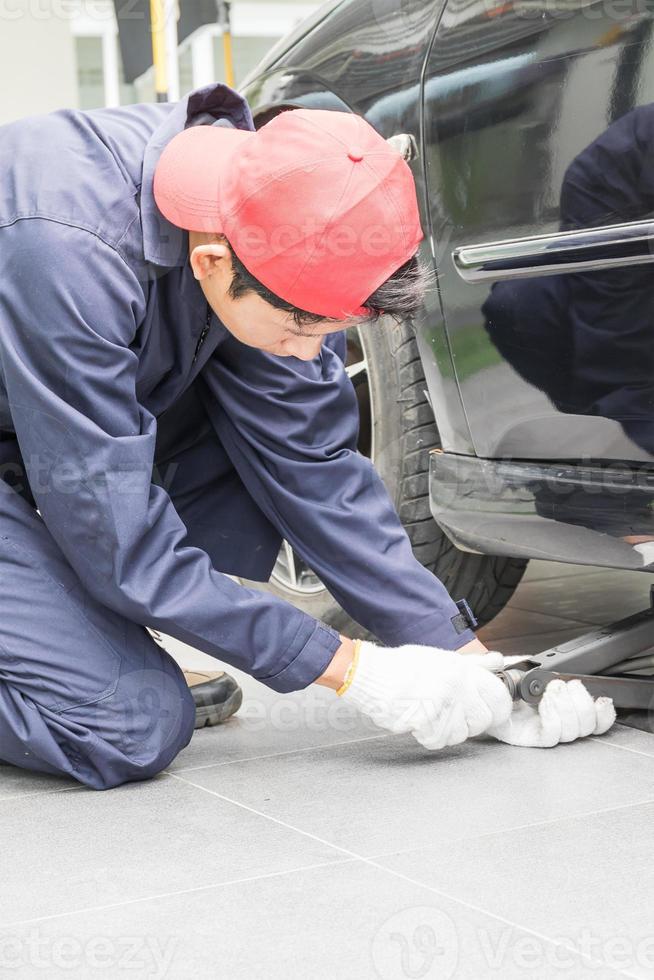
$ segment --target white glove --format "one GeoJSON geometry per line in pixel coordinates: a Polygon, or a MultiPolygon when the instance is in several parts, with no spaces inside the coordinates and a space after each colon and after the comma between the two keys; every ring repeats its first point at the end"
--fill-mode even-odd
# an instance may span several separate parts
{"type": "Polygon", "coordinates": [[[490,671],[504,665],[502,654],[495,653],[462,655],[456,652],[425,646],[407,645],[396,648],[382,648],[368,642],[361,642],[358,654],[339,693],[344,700],[354,705],[381,727],[395,733],[411,732],[425,748],[436,749],[460,743],[493,727],[499,731],[511,716],[512,700],[503,682],[490,671]]]}
{"type": "Polygon", "coordinates": [[[613,725],[616,715],[612,700],[606,697],[599,697],[595,701],[580,680],[563,681],[557,679],[549,681],[537,708],[522,701],[516,703],[509,718],[500,724],[488,728],[487,733],[498,740],[508,744],[526,747],[552,747],[562,742],[569,742],[591,735],[603,734],[613,725]]]}

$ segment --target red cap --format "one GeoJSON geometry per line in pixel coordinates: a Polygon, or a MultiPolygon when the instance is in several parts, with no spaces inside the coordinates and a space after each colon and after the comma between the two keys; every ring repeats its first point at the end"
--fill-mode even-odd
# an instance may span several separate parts
{"type": "Polygon", "coordinates": [[[337,111],[300,109],[284,111],[255,132],[209,125],[190,127],[175,136],[164,149],[154,174],[154,195],[158,208],[169,221],[186,230],[224,233],[245,268],[271,291],[297,308],[323,316],[340,319],[367,312],[361,304],[394,272],[414,255],[423,237],[413,177],[405,160],[361,116],[337,111]]]}

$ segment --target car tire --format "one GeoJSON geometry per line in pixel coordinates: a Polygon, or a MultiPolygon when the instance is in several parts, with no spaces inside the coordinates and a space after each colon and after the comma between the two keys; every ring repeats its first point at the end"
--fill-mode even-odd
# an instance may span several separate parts
{"type": "MultiPolygon", "coordinates": [[[[493,619],[506,604],[522,578],[527,562],[521,559],[477,555],[459,550],[447,537],[430,513],[428,480],[429,450],[441,446],[433,413],[425,394],[426,384],[419,350],[411,324],[394,323],[362,326],[357,332],[367,367],[367,391],[355,385],[359,399],[361,419],[360,450],[371,456],[408,534],[416,558],[442,582],[454,599],[466,598],[481,625],[493,619]]],[[[269,583],[246,583],[280,596],[343,633],[353,637],[372,638],[371,634],[353,620],[323,587],[311,592],[294,588],[273,573],[269,583]]]]}

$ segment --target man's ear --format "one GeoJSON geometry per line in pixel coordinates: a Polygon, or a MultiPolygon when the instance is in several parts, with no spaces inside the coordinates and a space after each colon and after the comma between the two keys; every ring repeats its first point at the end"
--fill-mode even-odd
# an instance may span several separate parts
{"type": "Polygon", "coordinates": [[[210,242],[212,243],[199,244],[192,248],[189,259],[194,276],[199,282],[207,278],[225,265],[231,266],[231,255],[229,246],[222,241],[210,242]]]}

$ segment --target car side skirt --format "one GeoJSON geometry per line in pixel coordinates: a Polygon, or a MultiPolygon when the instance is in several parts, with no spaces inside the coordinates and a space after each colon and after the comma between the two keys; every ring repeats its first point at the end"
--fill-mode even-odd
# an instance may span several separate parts
{"type": "Polygon", "coordinates": [[[631,468],[623,464],[549,463],[486,459],[434,450],[430,455],[430,507],[433,517],[458,548],[476,553],[541,559],[587,565],[654,571],[654,470],[631,468]]]}

